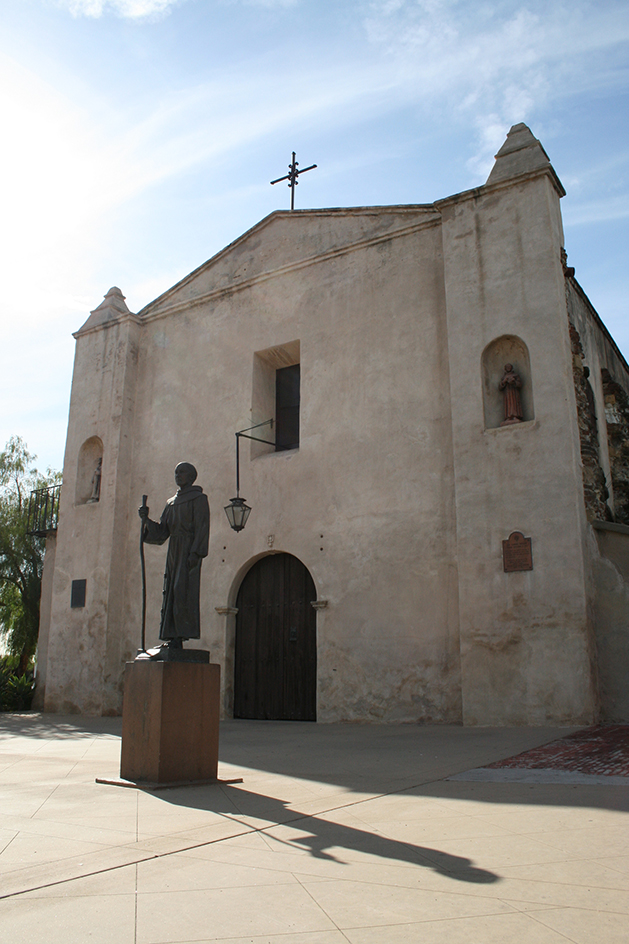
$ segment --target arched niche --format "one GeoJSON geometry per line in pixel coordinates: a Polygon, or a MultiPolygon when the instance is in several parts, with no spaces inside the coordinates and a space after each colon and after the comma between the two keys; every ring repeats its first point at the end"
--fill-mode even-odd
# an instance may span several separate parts
{"type": "Polygon", "coordinates": [[[98,489],[98,497],[94,497],[95,473],[102,463],[103,453],[103,443],[99,437],[95,436],[85,441],[80,448],[78,457],[75,499],[76,504],[84,504],[98,501],[100,496],[100,489],[98,489]]]}
{"type": "Polygon", "coordinates": [[[487,345],[482,355],[482,371],[484,422],[485,428],[500,428],[504,419],[504,397],[499,385],[505,371],[505,365],[511,364],[515,373],[519,375],[522,381],[522,386],[519,390],[524,422],[534,420],[534,405],[529,353],[526,345],[522,339],[513,335],[503,335],[487,345]]]}

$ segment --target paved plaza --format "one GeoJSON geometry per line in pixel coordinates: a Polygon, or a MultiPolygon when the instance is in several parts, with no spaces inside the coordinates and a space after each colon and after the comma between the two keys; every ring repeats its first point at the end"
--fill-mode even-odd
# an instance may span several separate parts
{"type": "Polygon", "coordinates": [[[626,944],[629,939],[629,780],[588,776],[555,783],[545,770],[519,782],[510,763],[507,782],[496,763],[569,734],[576,729],[540,728],[499,729],[404,725],[388,726],[232,721],[221,724],[219,777],[243,782],[149,791],[98,784],[94,779],[119,777],[121,720],[26,714],[0,715],[0,944],[187,944],[210,941],[249,944],[481,944],[507,941],[516,944],[626,944]],[[466,774],[479,768],[494,774],[466,774]]]}

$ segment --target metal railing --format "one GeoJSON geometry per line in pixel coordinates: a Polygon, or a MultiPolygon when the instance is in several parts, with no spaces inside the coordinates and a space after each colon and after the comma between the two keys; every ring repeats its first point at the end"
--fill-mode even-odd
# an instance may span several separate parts
{"type": "Polygon", "coordinates": [[[28,510],[27,533],[35,536],[44,537],[51,533],[56,532],[58,523],[59,507],[61,484],[31,491],[28,510]]]}

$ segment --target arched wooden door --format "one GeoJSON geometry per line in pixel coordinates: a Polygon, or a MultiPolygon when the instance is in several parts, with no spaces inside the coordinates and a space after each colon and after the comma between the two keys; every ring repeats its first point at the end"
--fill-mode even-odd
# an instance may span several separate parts
{"type": "Polygon", "coordinates": [[[250,719],[316,721],[316,612],[310,603],[316,599],[315,586],[309,571],[296,557],[283,553],[266,556],[255,563],[243,579],[237,598],[234,697],[234,717],[250,719]]]}

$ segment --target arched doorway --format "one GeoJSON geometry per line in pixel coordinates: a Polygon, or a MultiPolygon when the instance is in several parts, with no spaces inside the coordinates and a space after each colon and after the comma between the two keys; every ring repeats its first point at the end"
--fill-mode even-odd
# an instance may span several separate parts
{"type": "Polygon", "coordinates": [[[294,556],[282,553],[263,557],[254,564],[242,580],[237,599],[234,694],[234,717],[264,720],[287,720],[316,721],[316,613],[310,603],[317,598],[314,583],[308,569],[294,556]]]}

